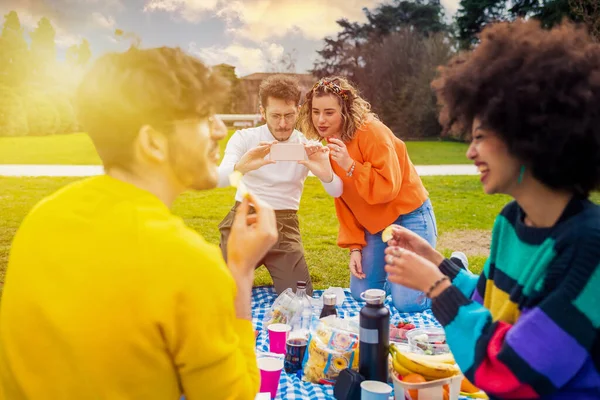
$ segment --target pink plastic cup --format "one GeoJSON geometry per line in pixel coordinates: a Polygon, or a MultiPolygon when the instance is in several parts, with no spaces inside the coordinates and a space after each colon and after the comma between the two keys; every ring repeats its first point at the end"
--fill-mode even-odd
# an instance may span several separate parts
{"type": "Polygon", "coordinates": [[[286,344],[289,333],[291,329],[291,325],[277,323],[269,325],[268,329],[269,333],[269,346],[270,352],[278,354],[286,355],[286,344]]]}
{"type": "Polygon", "coordinates": [[[262,357],[257,359],[257,363],[260,371],[261,380],[259,393],[267,392],[270,393],[271,399],[275,398],[277,393],[282,369],[284,366],[283,358],[266,357],[262,357]]]}

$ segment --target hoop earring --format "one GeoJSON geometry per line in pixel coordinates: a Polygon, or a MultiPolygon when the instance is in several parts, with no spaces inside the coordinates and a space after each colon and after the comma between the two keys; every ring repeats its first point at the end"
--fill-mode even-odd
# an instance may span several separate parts
{"type": "Polygon", "coordinates": [[[520,184],[522,183],[524,177],[525,169],[525,165],[521,165],[520,170],[520,171],[517,183],[520,184]]]}

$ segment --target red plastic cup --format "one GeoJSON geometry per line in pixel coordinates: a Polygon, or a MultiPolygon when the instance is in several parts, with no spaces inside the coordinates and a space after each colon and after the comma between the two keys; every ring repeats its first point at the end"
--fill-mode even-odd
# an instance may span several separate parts
{"type": "Polygon", "coordinates": [[[271,399],[275,398],[277,393],[282,369],[284,366],[284,362],[282,358],[268,357],[262,357],[257,359],[257,362],[261,377],[259,393],[267,392],[270,393],[271,399]]]}
{"type": "Polygon", "coordinates": [[[269,325],[268,329],[269,333],[269,346],[270,352],[278,354],[286,355],[286,344],[289,333],[291,330],[291,325],[277,323],[269,325]]]}

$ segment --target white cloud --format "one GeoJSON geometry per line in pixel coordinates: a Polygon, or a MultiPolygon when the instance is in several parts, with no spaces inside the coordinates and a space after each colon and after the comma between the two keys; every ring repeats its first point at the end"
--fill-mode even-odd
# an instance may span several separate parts
{"type": "Polygon", "coordinates": [[[309,39],[321,39],[325,36],[337,33],[340,29],[335,20],[346,18],[352,21],[365,21],[366,18],[362,9],[376,7],[381,0],[305,0],[301,2],[296,0],[235,0],[231,1],[209,0],[147,0],[143,10],[147,12],[160,11],[165,11],[192,22],[196,22],[209,15],[215,15],[224,19],[226,23],[228,32],[233,34],[238,38],[248,39],[258,43],[263,41],[285,36],[291,33],[297,33],[309,39]]]}
{"type": "Polygon", "coordinates": [[[116,23],[115,18],[109,15],[107,16],[99,12],[93,12],[91,16],[91,18],[94,24],[100,27],[105,29],[112,30],[116,25],[116,23]]]}
{"type": "Polygon", "coordinates": [[[460,0],[441,0],[441,4],[445,9],[446,13],[446,17],[453,17],[456,13],[458,11],[460,0]]]}
{"type": "Polygon", "coordinates": [[[284,48],[280,45],[273,43],[262,43],[257,46],[251,47],[244,46],[236,43],[223,47],[215,46],[200,48],[192,41],[189,46],[188,51],[199,58],[208,65],[214,65],[224,63],[235,66],[237,75],[242,76],[253,72],[262,71],[267,71],[272,62],[276,62],[284,54],[284,48]]]}
{"type": "MultiPolygon", "coordinates": [[[[225,22],[227,32],[236,38],[250,40],[258,43],[283,37],[289,34],[298,34],[308,39],[319,40],[326,36],[335,35],[340,29],[336,21],[343,18],[356,22],[365,22],[366,18],[363,9],[368,8],[372,10],[383,2],[379,0],[305,0],[301,2],[296,0],[147,0],[143,10],[147,12],[162,11],[167,12],[191,22],[197,22],[209,16],[216,16],[222,18],[225,22]]],[[[460,0],[441,0],[442,4],[446,9],[446,14],[449,18],[456,13],[460,0]]]]}
{"type": "Polygon", "coordinates": [[[80,43],[82,39],[79,36],[66,34],[64,35],[57,35],[55,41],[57,47],[62,48],[67,48],[73,45],[76,45],[80,43]]]}
{"type": "Polygon", "coordinates": [[[144,9],[145,12],[160,11],[164,11],[176,14],[191,22],[196,22],[200,20],[207,11],[214,11],[219,3],[219,0],[147,0],[144,9]]]}
{"type": "Polygon", "coordinates": [[[233,1],[223,8],[221,14],[227,16],[227,20],[237,36],[253,40],[265,40],[269,38],[282,37],[288,34],[298,33],[306,38],[316,40],[321,39],[326,36],[335,34],[341,29],[335,20],[346,18],[351,21],[364,22],[366,18],[362,9],[365,7],[372,8],[380,2],[376,0],[305,0],[301,2],[294,0],[267,1],[263,0],[252,0],[250,1],[233,1]]]}

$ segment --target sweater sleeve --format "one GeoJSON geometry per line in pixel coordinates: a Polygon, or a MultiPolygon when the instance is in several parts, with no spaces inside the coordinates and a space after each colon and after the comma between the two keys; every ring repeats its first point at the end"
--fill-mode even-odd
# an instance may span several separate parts
{"type": "Polygon", "coordinates": [[[469,380],[490,395],[505,398],[527,399],[550,395],[568,384],[580,372],[584,374],[593,367],[592,356],[597,351],[600,321],[600,290],[600,250],[598,246],[599,237],[587,238],[574,249],[561,253],[554,262],[563,264],[568,272],[559,285],[534,307],[522,310],[522,314],[515,324],[493,320],[489,311],[479,303],[469,299],[455,286],[451,286],[433,301],[432,308],[434,315],[445,328],[448,342],[461,369],[469,380]]]}
{"type": "MultiPolygon", "coordinates": [[[[485,284],[486,280],[485,271],[488,268],[484,268],[484,273],[479,276],[474,274],[459,267],[452,260],[446,259],[439,266],[440,271],[450,278],[452,284],[458,288],[465,297],[473,299],[482,304],[485,293],[485,284]]],[[[489,258],[486,263],[489,263],[489,258]]]]}
{"type": "Polygon", "coordinates": [[[334,199],[336,212],[340,226],[339,225],[338,240],[338,246],[343,248],[356,249],[362,249],[366,244],[364,228],[359,223],[350,209],[341,197],[334,199]]]}
{"type": "Polygon", "coordinates": [[[402,174],[401,167],[407,160],[400,160],[392,139],[393,134],[382,122],[374,121],[367,125],[367,130],[358,137],[360,150],[364,161],[360,162],[356,161],[353,174],[354,178],[354,183],[359,194],[370,205],[387,203],[393,200],[399,195],[402,182],[402,174]]]}
{"type": "Polygon", "coordinates": [[[178,255],[169,267],[172,272],[175,263],[184,263],[173,273],[180,273],[179,282],[180,287],[173,300],[173,317],[170,324],[166,325],[164,329],[168,349],[173,358],[173,362],[178,372],[186,399],[191,400],[213,398],[244,399],[253,399],[258,392],[259,384],[259,375],[254,347],[254,333],[251,321],[237,318],[234,303],[236,292],[235,284],[217,248],[207,244],[205,253],[194,257],[185,257],[185,253],[178,255]]]}
{"type": "Polygon", "coordinates": [[[333,172],[333,177],[332,181],[328,183],[321,181],[322,184],[327,193],[331,196],[335,198],[336,198],[340,197],[343,193],[343,183],[339,176],[333,172]]]}

